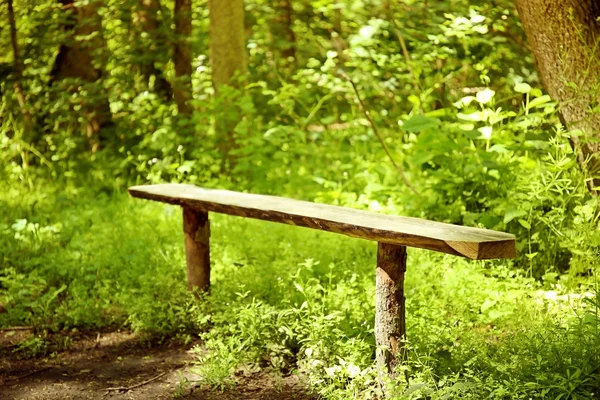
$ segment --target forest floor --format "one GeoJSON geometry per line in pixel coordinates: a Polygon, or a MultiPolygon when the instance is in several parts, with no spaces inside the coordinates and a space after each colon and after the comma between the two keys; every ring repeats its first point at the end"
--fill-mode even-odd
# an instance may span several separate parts
{"type": "Polygon", "coordinates": [[[21,342],[33,336],[30,331],[1,331],[0,336],[0,398],[8,400],[19,399],[43,400],[92,399],[184,399],[226,400],[233,399],[264,400],[309,400],[317,398],[309,394],[299,377],[295,375],[281,376],[272,375],[265,372],[247,373],[240,371],[236,374],[235,385],[222,391],[199,385],[200,378],[193,370],[194,355],[191,349],[196,343],[185,345],[174,342],[168,342],[150,347],[130,332],[125,331],[96,334],[79,334],[73,338],[64,339],[70,343],[67,350],[55,352],[48,356],[23,359],[22,351],[16,353],[12,351],[21,342]]]}

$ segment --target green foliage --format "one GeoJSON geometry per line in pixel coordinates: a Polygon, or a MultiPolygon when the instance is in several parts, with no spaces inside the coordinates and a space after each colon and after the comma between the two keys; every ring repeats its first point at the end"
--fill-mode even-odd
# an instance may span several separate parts
{"type": "MultiPolygon", "coordinates": [[[[183,257],[178,241],[174,242],[172,251],[152,252],[158,245],[152,231],[156,223],[146,224],[147,240],[137,239],[135,232],[139,232],[139,223],[129,219],[129,214],[135,207],[124,199],[117,202],[100,193],[80,192],[74,189],[50,198],[40,192],[32,192],[19,198],[20,202],[12,203],[14,199],[4,198],[8,220],[13,220],[12,215],[27,215],[35,223],[15,218],[16,223],[1,232],[2,250],[0,257],[4,266],[2,280],[4,302],[9,312],[0,316],[3,325],[9,326],[18,321],[53,330],[75,327],[97,327],[126,323],[135,329],[142,327],[158,335],[191,329],[185,314],[198,306],[191,303],[190,295],[177,284],[183,277],[183,271],[172,275],[170,265],[183,257]],[[125,222],[120,225],[111,225],[117,219],[125,222]],[[63,221],[59,224],[50,222],[48,218],[63,221]],[[145,254],[146,265],[138,264],[145,254]],[[126,282],[128,286],[120,287],[118,282],[126,282]],[[182,296],[169,297],[178,291],[182,296]]],[[[173,226],[165,228],[172,231],[173,226]]],[[[9,190],[14,196],[15,190],[9,190]]]]}
{"type": "Polygon", "coordinates": [[[48,343],[44,340],[39,337],[33,337],[22,342],[16,347],[14,351],[18,351],[21,354],[26,357],[36,357],[43,356],[47,353],[48,347],[48,343]]]}
{"type": "Polygon", "coordinates": [[[154,30],[143,27],[140,2],[108,0],[98,11],[103,31],[72,38],[65,29],[65,13],[55,1],[14,1],[23,75],[14,70],[8,29],[0,31],[0,97],[0,305],[0,326],[34,325],[37,335],[16,349],[28,357],[45,354],[51,348],[41,332],[124,327],[151,338],[202,336],[204,347],[198,349],[198,367],[207,385],[221,388],[234,383],[232,376],[238,367],[301,372],[315,392],[328,399],[369,398],[379,395],[374,360],[374,245],[333,235],[218,216],[212,219],[213,292],[200,302],[186,290],[179,211],[168,206],[136,202],[121,194],[129,183],[176,181],[276,195],[511,232],[517,236],[519,257],[514,261],[472,262],[411,250],[407,286],[408,361],[398,379],[387,383],[390,397],[400,399],[531,399],[591,399],[600,384],[597,367],[600,344],[596,271],[600,242],[597,199],[588,193],[565,129],[558,123],[556,103],[542,92],[531,56],[521,42],[522,32],[512,1],[293,1],[294,62],[281,57],[290,44],[281,38],[283,27],[279,8],[262,0],[246,0],[248,77],[237,77],[238,88],[224,87],[214,96],[208,50],[208,14],[206,0],[193,2],[193,116],[180,115],[165,86],[176,84],[172,54],[173,1],[161,0],[154,30]],[[72,78],[55,80],[50,76],[59,45],[83,44],[101,35],[105,47],[94,49],[94,64],[103,71],[95,83],[72,78]],[[90,136],[87,126],[90,106],[107,101],[111,107],[111,125],[90,136]],[[419,196],[406,188],[366,117],[365,110],[419,196]],[[34,125],[29,132],[12,85],[21,81],[34,125]],[[362,107],[347,77],[356,85],[366,110],[362,107]]]}
{"type": "MultiPolygon", "coordinates": [[[[205,346],[198,348],[200,372],[205,384],[220,388],[232,384],[231,375],[239,367],[302,372],[313,389],[327,399],[372,398],[377,392],[373,334],[375,245],[333,234],[216,215],[212,220],[213,285],[210,297],[198,302],[185,288],[185,267],[179,227],[181,217],[172,207],[138,201],[88,188],[85,192],[66,187],[62,195],[54,195],[51,186],[44,191],[4,190],[2,201],[13,223],[1,232],[3,272],[0,301],[8,311],[0,316],[0,325],[33,324],[38,331],[101,327],[113,325],[130,328],[150,337],[200,334],[205,346]]],[[[599,383],[596,371],[599,340],[598,298],[589,296],[590,281],[578,295],[565,296],[577,287],[563,276],[558,284],[552,276],[541,282],[513,269],[508,263],[472,262],[422,251],[411,251],[406,286],[409,360],[405,368],[410,380],[388,383],[398,399],[441,398],[460,395],[466,398],[556,398],[584,398],[599,383]]],[[[31,356],[48,351],[48,343],[41,339],[23,343],[18,351],[31,356]]]]}

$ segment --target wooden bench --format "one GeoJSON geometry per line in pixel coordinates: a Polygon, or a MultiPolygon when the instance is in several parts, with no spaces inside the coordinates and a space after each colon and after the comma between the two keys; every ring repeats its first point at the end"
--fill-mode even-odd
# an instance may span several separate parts
{"type": "Polygon", "coordinates": [[[414,218],[386,215],[341,207],[277,197],[203,188],[182,184],[159,184],[161,185],[135,186],[128,189],[131,196],[182,206],[187,266],[188,289],[199,291],[208,291],[210,285],[209,220],[208,213],[212,212],[277,222],[337,233],[378,242],[376,277],[376,303],[375,332],[377,348],[376,359],[380,374],[387,369],[392,376],[404,357],[403,344],[406,334],[405,315],[404,280],[406,268],[406,247],[416,247],[476,259],[512,258],[516,256],[515,237],[510,234],[489,230],[459,226],[414,218]]]}

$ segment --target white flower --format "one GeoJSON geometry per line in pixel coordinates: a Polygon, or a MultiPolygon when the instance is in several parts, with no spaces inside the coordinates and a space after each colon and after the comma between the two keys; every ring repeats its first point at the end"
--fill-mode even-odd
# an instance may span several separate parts
{"type": "Polygon", "coordinates": [[[369,26],[363,26],[359,31],[360,36],[361,36],[364,38],[369,39],[373,37],[376,32],[376,28],[368,25],[369,26]]]}
{"type": "Polygon", "coordinates": [[[349,364],[347,368],[348,376],[351,378],[353,378],[357,376],[361,373],[361,368],[353,364],[349,364]]]}
{"type": "Polygon", "coordinates": [[[474,96],[468,96],[461,98],[461,99],[454,103],[454,106],[458,108],[461,108],[469,105],[475,98],[474,96]]]}
{"type": "Polygon", "coordinates": [[[482,104],[486,104],[492,99],[496,92],[488,88],[485,89],[477,93],[476,98],[477,101],[482,104]]]}
{"type": "Polygon", "coordinates": [[[477,14],[473,14],[470,19],[473,24],[478,24],[484,22],[486,18],[485,17],[485,16],[477,14]]]}
{"type": "Polygon", "coordinates": [[[489,140],[491,138],[492,132],[492,127],[490,126],[486,126],[478,129],[481,134],[483,139],[489,140]]]}
{"type": "Polygon", "coordinates": [[[316,360],[316,359],[312,361],[311,364],[312,367],[317,367],[323,364],[322,361],[318,360],[316,360]]]}
{"type": "Polygon", "coordinates": [[[369,205],[369,210],[377,212],[382,210],[380,209],[382,208],[379,202],[375,200],[372,200],[369,205]]]}

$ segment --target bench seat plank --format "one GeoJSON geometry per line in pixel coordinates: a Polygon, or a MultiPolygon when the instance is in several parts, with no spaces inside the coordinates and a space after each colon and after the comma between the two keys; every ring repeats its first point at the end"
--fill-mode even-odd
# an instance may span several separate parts
{"type": "Polygon", "coordinates": [[[130,187],[129,191],[132,196],[187,207],[205,212],[213,212],[277,222],[306,227],[343,234],[348,236],[392,244],[426,249],[476,259],[511,258],[516,257],[515,236],[510,234],[489,230],[442,223],[416,218],[387,215],[342,207],[271,196],[242,193],[224,190],[207,189],[185,184],[160,184],[130,187]]]}

